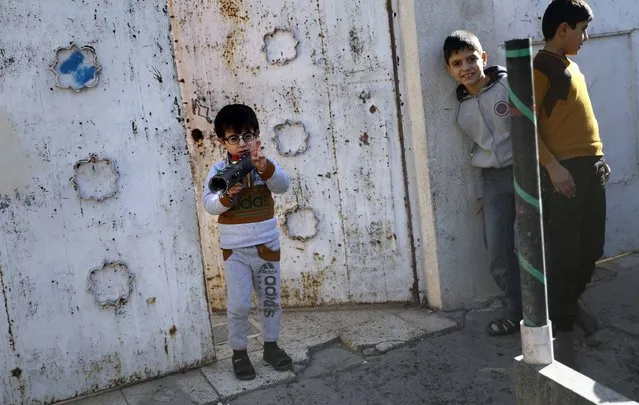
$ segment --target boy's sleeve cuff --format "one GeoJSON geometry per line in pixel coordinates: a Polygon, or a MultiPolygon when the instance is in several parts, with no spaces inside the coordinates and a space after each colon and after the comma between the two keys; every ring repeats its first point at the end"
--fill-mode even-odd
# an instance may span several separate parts
{"type": "Polygon", "coordinates": [[[265,181],[266,181],[272,177],[275,171],[275,166],[271,161],[267,159],[267,162],[266,167],[262,172],[258,171],[258,175],[265,181]]]}

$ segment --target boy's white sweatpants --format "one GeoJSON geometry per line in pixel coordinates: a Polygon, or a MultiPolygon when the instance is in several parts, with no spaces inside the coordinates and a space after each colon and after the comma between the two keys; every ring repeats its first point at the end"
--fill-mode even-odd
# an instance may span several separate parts
{"type": "Polygon", "coordinates": [[[264,342],[273,342],[279,340],[281,311],[280,300],[280,245],[279,238],[261,245],[232,249],[223,249],[224,263],[227,287],[227,302],[228,336],[229,345],[232,350],[243,350],[247,348],[248,341],[247,336],[249,328],[249,314],[251,307],[252,290],[255,289],[261,325],[261,333],[264,342]]]}

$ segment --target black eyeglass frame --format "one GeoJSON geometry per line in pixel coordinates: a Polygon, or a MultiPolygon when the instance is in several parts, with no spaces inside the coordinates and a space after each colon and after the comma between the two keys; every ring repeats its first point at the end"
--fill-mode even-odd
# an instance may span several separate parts
{"type": "Polygon", "coordinates": [[[257,138],[259,136],[256,134],[251,132],[247,132],[240,135],[233,135],[229,137],[227,137],[221,138],[226,142],[227,142],[232,145],[235,145],[239,143],[240,139],[242,139],[247,145],[250,141],[251,142],[257,138]]]}

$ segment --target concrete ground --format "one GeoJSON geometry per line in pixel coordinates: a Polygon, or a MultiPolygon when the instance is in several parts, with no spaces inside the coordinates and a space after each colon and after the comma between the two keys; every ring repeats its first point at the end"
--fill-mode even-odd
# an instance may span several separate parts
{"type": "MultiPolygon", "coordinates": [[[[277,373],[261,362],[261,345],[255,320],[250,348],[259,378],[248,383],[235,380],[229,358],[231,353],[224,342],[225,326],[223,317],[214,317],[218,362],[200,369],[147,382],[76,401],[73,405],[153,405],[220,404],[246,405],[258,403],[262,405],[311,404],[434,404],[514,404],[513,358],[520,354],[520,335],[496,338],[487,336],[484,331],[486,323],[500,312],[495,306],[471,311],[448,313],[396,307],[366,307],[327,311],[285,311],[281,344],[292,356],[296,364],[291,372],[277,373]]],[[[639,253],[600,264],[584,298],[586,305],[600,319],[601,327],[597,333],[587,338],[581,335],[575,345],[579,371],[635,401],[639,400],[639,253]]]]}

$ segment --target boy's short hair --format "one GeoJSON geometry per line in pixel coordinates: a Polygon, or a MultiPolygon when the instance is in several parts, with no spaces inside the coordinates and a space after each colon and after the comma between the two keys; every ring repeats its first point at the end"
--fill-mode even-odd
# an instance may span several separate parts
{"type": "Polygon", "coordinates": [[[259,132],[259,126],[257,117],[254,111],[251,107],[241,104],[230,104],[223,107],[216,116],[214,122],[214,129],[218,138],[224,138],[227,130],[231,129],[232,130],[239,134],[245,131],[255,132],[255,133],[259,132]]]}
{"type": "Polygon", "coordinates": [[[593,14],[591,7],[583,0],[553,0],[546,9],[542,21],[542,32],[545,40],[548,41],[553,39],[559,26],[564,22],[574,29],[578,23],[592,20],[593,14]]]}
{"type": "Polygon", "coordinates": [[[477,36],[469,31],[462,30],[458,30],[451,33],[445,40],[443,48],[446,64],[448,64],[449,60],[453,53],[465,50],[477,51],[481,53],[483,50],[480,42],[477,36]]]}

